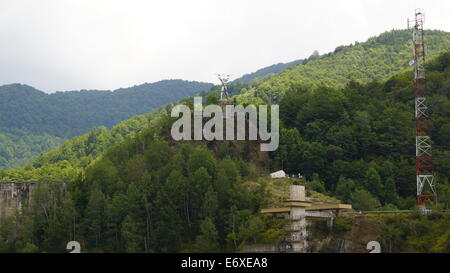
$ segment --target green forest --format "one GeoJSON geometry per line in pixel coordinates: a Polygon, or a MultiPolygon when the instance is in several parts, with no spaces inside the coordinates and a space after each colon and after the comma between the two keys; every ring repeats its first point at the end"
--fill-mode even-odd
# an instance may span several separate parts
{"type": "MultiPolygon", "coordinates": [[[[6,219],[0,228],[0,252],[47,252],[64,251],[65,243],[71,240],[79,240],[86,252],[239,252],[245,244],[271,241],[281,236],[283,223],[258,215],[258,210],[267,203],[268,193],[267,176],[269,172],[282,168],[289,173],[303,173],[307,189],[332,196],[349,203],[358,211],[415,209],[414,142],[414,95],[412,91],[412,71],[407,68],[394,74],[387,79],[362,82],[351,80],[342,85],[306,85],[290,77],[293,68],[247,86],[252,90],[259,90],[268,82],[277,82],[287,88],[277,99],[280,106],[281,132],[280,148],[275,152],[267,154],[259,151],[259,144],[220,141],[206,142],[174,142],[170,136],[170,129],[174,119],[168,115],[169,106],[162,108],[153,116],[143,116],[134,124],[147,123],[141,130],[135,130],[124,121],[123,127],[110,130],[98,128],[85,135],[67,142],[62,147],[43,155],[33,163],[23,168],[0,172],[2,181],[37,179],[42,181],[33,200],[22,212],[6,219]]],[[[434,143],[434,164],[438,183],[439,207],[448,209],[450,205],[450,92],[450,51],[428,61],[427,67],[427,94],[433,106],[430,134],[434,143]]],[[[424,248],[432,239],[423,237],[391,219],[380,219],[380,241],[399,240],[398,249],[412,252],[449,250],[450,243],[446,238],[448,218],[444,213],[435,229],[437,239],[430,248],[424,248]]],[[[267,100],[264,93],[248,91],[245,87],[242,94],[231,98],[238,103],[267,100]]],[[[404,219],[414,223],[413,227],[418,229],[435,215],[404,219]]],[[[208,104],[217,101],[217,93],[206,93],[208,104]]]]}
{"type": "Polygon", "coordinates": [[[213,84],[178,80],[166,80],[153,83],[147,83],[127,88],[123,88],[112,91],[88,90],[60,92],[48,94],[26,85],[14,84],[0,86],[0,168],[7,169],[23,166],[32,161],[41,154],[59,146],[64,140],[86,133],[94,127],[103,126],[110,128],[120,122],[136,115],[148,113],[164,104],[177,101],[185,97],[193,95],[203,90],[209,90],[213,84]]]}
{"type": "MultiPolygon", "coordinates": [[[[252,97],[256,96],[267,102],[277,102],[294,85],[300,85],[307,88],[322,86],[341,88],[351,81],[362,83],[373,81],[383,81],[401,71],[408,70],[408,63],[412,60],[411,49],[411,33],[407,30],[391,30],[371,38],[364,42],[356,42],[350,45],[337,47],[334,51],[323,55],[313,54],[305,60],[303,65],[292,66],[283,71],[278,75],[269,76],[262,82],[245,90],[241,96],[249,99],[252,103],[252,97]]],[[[424,36],[428,54],[427,58],[431,59],[448,50],[450,42],[450,33],[436,30],[424,30],[424,36]]]]}
{"type": "Polygon", "coordinates": [[[281,72],[290,67],[305,63],[305,61],[301,59],[300,60],[296,60],[291,62],[285,63],[280,63],[259,69],[256,71],[252,73],[246,74],[239,78],[234,80],[233,82],[235,83],[239,82],[244,83],[248,83],[258,78],[264,78],[272,75],[281,73],[281,72]]]}
{"type": "MultiPolygon", "coordinates": [[[[136,115],[144,114],[165,104],[172,103],[198,93],[205,95],[220,90],[211,84],[178,80],[167,80],[149,84],[144,84],[112,91],[85,90],[47,94],[25,85],[16,84],[0,86],[0,169],[9,169],[24,166],[52,149],[57,147],[67,139],[87,133],[94,127],[104,126],[108,129],[120,122],[136,115]]],[[[321,55],[316,51],[307,59],[273,65],[243,76],[233,81],[229,87],[232,95],[236,95],[240,102],[245,103],[278,102],[287,91],[298,85],[306,88],[324,86],[335,88],[342,88],[351,81],[366,83],[373,80],[383,81],[403,70],[408,70],[408,64],[411,58],[411,36],[408,30],[391,30],[366,41],[338,47],[332,52],[321,55]]],[[[447,49],[450,42],[450,33],[436,30],[426,30],[425,35],[430,59],[447,49]]]]}

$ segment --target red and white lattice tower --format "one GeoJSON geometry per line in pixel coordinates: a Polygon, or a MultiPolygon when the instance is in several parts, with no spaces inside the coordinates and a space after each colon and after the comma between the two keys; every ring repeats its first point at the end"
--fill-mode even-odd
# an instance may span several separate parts
{"type": "Polygon", "coordinates": [[[428,200],[435,205],[437,202],[437,196],[435,184],[435,178],[433,174],[431,139],[428,133],[428,121],[430,117],[429,109],[427,103],[425,85],[425,50],[423,34],[424,14],[418,10],[415,11],[415,19],[412,23],[414,24],[413,29],[414,81],[415,103],[415,117],[416,139],[416,172],[417,194],[417,204],[423,208],[428,200]],[[424,194],[424,189],[427,184],[431,190],[430,194],[424,194]]]}

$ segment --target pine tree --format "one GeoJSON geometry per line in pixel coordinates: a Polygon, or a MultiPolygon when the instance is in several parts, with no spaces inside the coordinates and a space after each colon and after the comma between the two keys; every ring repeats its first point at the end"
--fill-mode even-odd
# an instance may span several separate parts
{"type": "Polygon", "coordinates": [[[365,177],[366,181],[365,186],[366,184],[366,189],[372,194],[377,197],[381,197],[383,193],[382,190],[381,178],[376,169],[371,167],[367,171],[365,177]]]}
{"type": "Polygon", "coordinates": [[[393,178],[388,178],[385,183],[383,198],[384,198],[384,203],[386,204],[390,204],[397,205],[398,203],[398,198],[396,186],[395,181],[393,178]]]}
{"type": "Polygon", "coordinates": [[[128,215],[127,215],[122,223],[121,234],[124,240],[125,248],[126,252],[133,253],[141,252],[142,250],[142,246],[141,248],[143,236],[140,236],[138,229],[138,227],[133,219],[128,215]]]}
{"type": "Polygon", "coordinates": [[[96,250],[98,250],[101,243],[103,227],[104,227],[105,205],[105,197],[97,183],[93,184],[90,192],[88,205],[86,211],[86,223],[87,231],[91,236],[91,241],[95,247],[96,250]]]}
{"type": "Polygon", "coordinates": [[[195,243],[195,249],[199,252],[207,252],[209,253],[217,251],[219,248],[219,239],[217,229],[214,223],[211,218],[207,218],[201,222],[200,229],[201,233],[197,237],[195,243]]]}
{"type": "Polygon", "coordinates": [[[217,192],[215,192],[212,186],[209,186],[208,190],[205,195],[203,200],[204,200],[203,204],[202,215],[203,217],[212,219],[213,220],[217,217],[218,205],[218,199],[217,192]]]}
{"type": "Polygon", "coordinates": [[[355,190],[356,189],[356,185],[354,181],[350,179],[346,179],[344,176],[340,176],[336,188],[336,192],[335,190],[336,195],[341,201],[345,203],[350,201],[351,195],[355,190]]]}

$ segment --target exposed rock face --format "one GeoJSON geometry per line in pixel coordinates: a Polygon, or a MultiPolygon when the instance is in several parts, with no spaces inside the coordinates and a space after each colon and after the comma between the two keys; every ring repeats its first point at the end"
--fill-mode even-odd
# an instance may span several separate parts
{"type": "Polygon", "coordinates": [[[7,216],[12,215],[16,209],[20,210],[24,204],[28,203],[31,199],[32,193],[37,186],[37,182],[0,182],[0,225],[3,218],[7,216]]]}

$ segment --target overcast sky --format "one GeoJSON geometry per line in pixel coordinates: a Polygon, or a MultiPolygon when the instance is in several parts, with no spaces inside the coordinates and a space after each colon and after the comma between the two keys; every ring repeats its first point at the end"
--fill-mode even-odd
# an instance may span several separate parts
{"type": "Polygon", "coordinates": [[[322,54],[333,50],[337,46],[365,40],[386,30],[406,28],[407,17],[413,18],[415,8],[422,8],[426,15],[425,27],[450,31],[450,0],[313,0],[154,0],[150,1],[122,0],[0,0],[0,84],[25,83],[47,92],[81,89],[115,89],[158,80],[179,78],[217,83],[215,73],[232,74],[234,78],[278,62],[287,62],[307,57],[316,49],[322,54]]]}

